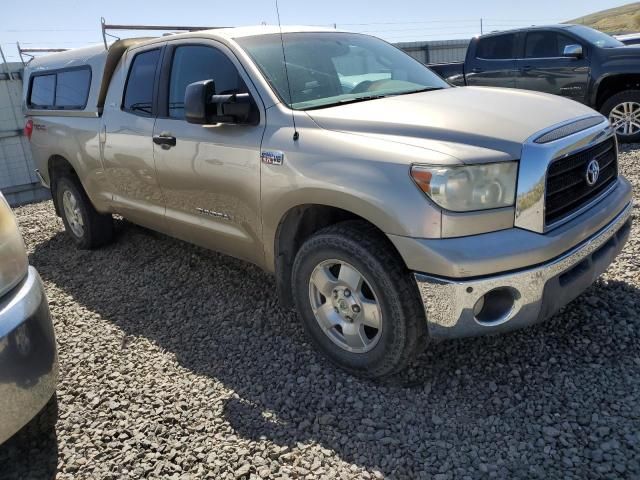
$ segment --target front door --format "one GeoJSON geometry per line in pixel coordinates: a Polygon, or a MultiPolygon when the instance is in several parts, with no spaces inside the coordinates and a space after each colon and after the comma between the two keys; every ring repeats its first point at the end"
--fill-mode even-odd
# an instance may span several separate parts
{"type": "Polygon", "coordinates": [[[519,72],[516,83],[518,88],[532,90],[564,96],[583,103],[587,102],[587,91],[589,75],[589,60],[584,55],[580,58],[564,56],[565,46],[581,44],[577,40],[559,32],[542,30],[529,32],[526,36],[522,58],[518,59],[517,66],[519,72]]]}
{"type": "Polygon", "coordinates": [[[260,145],[265,125],[264,116],[257,109],[262,105],[256,92],[246,86],[250,83],[239,62],[227,48],[216,42],[185,40],[172,42],[167,45],[163,63],[163,71],[159,96],[159,114],[154,127],[154,154],[158,181],[166,203],[166,221],[171,234],[179,238],[256,263],[262,263],[260,208],[260,145]],[[214,79],[216,94],[239,93],[251,93],[255,103],[255,123],[248,125],[223,124],[201,125],[187,123],[184,119],[184,99],[186,86],[193,82],[214,79]]]}

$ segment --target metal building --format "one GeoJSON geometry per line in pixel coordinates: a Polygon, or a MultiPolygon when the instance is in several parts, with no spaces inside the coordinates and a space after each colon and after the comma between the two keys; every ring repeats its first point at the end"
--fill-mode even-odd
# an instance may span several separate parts
{"type": "Polygon", "coordinates": [[[457,62],[464,61],[470,40],[464,40],[423,41],[419,42],[408,42],[396,43],[395,45],[419,61],[425,64],[457,62]]]}
{"type": "Polygon", "coordinates": [[[24,118],[21,108],[22,86],[22,63],[5,63],[0,65],[0,189],[10,204],[14,206],[41,200],[48,198],[49,194],[48,190],[42,187],[34,171],[35,167],[31,156],[31,152],[28,140],[23,136],[24,118]]]}

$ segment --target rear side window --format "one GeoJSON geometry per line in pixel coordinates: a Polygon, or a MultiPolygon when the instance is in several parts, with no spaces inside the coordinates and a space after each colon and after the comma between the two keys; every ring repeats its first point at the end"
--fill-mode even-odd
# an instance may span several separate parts
{"type": "Polygon", "coordinates": [[[496,60],[513,59],[515,58],[514,52],[515,50],[516,34],[506,34],[504,35],[498,35],[482,38],[478,42],[476,57],[482,59],[496,60]]]}
{"type": "Polygon", "coordinates": [[[247,90],[235,66],[226,55],[214,47],[195,45],[177,47],[173,57],[169,87],[169,114],[170,118],[184,119],[184,102],[186,87],[191,83],[204,80],[213,79],[215,86],[215,94],[247,93],[247,90]]]}
{"type": "Polygon", "coordinates": [[[52,71],[46,74],[33,76],[32,79],[30,95],[28,103],[31,108],[70,110],[81,110],[85,108],[88,98],[91,81],[91,70],[89,66],[85,67],[76,68],[52,71]]]}
{"type": "Polygon", "coordinates": [[[533,32],[527,34],[525,46],[525,58],[544,58],[563,57],[565,46],[579,43],[569,37],[559,33],[549,31],[533,32]]]}
{"type": "Polygon", "coordinates": [[[122,109],[138,115],[148,116],[152,116],[153,96],[156,70],[160,55],[160,50],[156,49],[137,54],[134,58],[129,72],[122,109]]]}
{"type": "Polygon", "coordinates": [[[78,70],[62,71],[57,74],[56,88],[55,92],[55,107],[83,109],[86,104],[88,96],[91,78],[91,73],[89,69],[80,69],[78,70]]]}
{"type": "Polygon", "coordinates": [[[47,108],[54,108],[55,92],[56,74],[51,74],[49,75],[43,75],[35,76],[32,81],[31,93],[29,102],[32,107],[47,108]]]}

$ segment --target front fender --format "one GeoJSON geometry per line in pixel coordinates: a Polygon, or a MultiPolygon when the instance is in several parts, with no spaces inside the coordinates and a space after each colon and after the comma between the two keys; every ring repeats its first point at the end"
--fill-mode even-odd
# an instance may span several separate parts
{"type": "Polygon", "coordinates": [[[602,73],[595,71],[592,73],[596,74],[601,73],[594,77],[590,94],[589,103],[593,108],[597,108],[598,97],[600,89],[604,82],[619,77],[637,76],[637,83],[640,84],[640,62],[637,66],[633,65],[630,68],[629,65],[611,61],[599,66],[598,70],[601,71],[606,68],[606,72],[602,73]]]}
{"type": "Polygon", "coordinates": [[[383,165],[365,161],[342,164],[334,159],[316,163],[312,168],[325,173],[307,171],[302,175],[289,165],[287,174],[274,173],[278,167],[270,166],[263,169],[262,181],[263,229],[265,248],[265,257],[267,268],[274,266],[275,242],[278,227],[289,211],[300,206],[312,204],[337,208],[354,214],[368,221],[387,234],[425,238],[438,238],[441,233],[441,213],[415,186],[409,176],[409,165],[383,165]]]}

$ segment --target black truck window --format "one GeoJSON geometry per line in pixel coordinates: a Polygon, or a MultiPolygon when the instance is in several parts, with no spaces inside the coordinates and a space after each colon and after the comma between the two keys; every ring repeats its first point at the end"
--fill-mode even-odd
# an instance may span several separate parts
{"type": "Polygon", "coordinates": [[[137,54],[134,58],[130,69],[125,90],[124,99],[122,109],[138,115],[148,116],[152,116],[153,100],[153,96],[156,70],[160,55],[160,50],[156,49],[137,54]]]}
{"type": "Polygon", "coordinates": [[[503,35],[495,35],[479,39],[476,53],[476,57],[480,59],[493,60],[513,59],[514,55],[516,35],[514,34],[505,34],[503,35]]]}
{"type": "Polygon", "coordinates": [[[187,45],[176,48],[173,58],[169,87],[169,117],[180,119],[184,118],[184,100],[186,87],[191,83],[203,80],[214,79],[216,94],[245,93],[247,90],[234,65],[225,54],[215,48],[201,45],[187,45]]]}
{"type": "Polygon", "coordinates": [[[565,46],[579,43],[568,36],[552,31],[539,31],[537,32],[531,32],[527,34],[525,45],[525,58],[548,58],[563,57],[565,46]]]}

